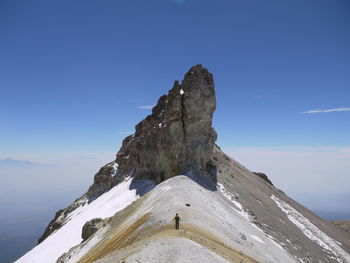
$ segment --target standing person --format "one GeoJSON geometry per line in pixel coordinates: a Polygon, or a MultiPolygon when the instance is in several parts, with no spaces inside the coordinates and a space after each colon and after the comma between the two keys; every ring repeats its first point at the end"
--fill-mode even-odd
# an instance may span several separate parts
{"type": "Polygon", "coordinates": [[[172,221],[175,221],[175,229],[178,230],[179,228],[179,223],[181,219],[180,218],[177,212],[176,215],[173,219],[172,221]]]}

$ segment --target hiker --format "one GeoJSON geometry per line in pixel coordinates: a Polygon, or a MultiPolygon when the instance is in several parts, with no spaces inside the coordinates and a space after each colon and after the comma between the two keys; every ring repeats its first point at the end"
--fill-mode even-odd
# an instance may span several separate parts
{"type": "Polygon", "coordinates": [[[178,231],[179,227],[179,223],[181,219],[180,218],[177,212],[176,215],[173,219],[172,221],[175,221],[175,229],[177,229],[178,231]]]}

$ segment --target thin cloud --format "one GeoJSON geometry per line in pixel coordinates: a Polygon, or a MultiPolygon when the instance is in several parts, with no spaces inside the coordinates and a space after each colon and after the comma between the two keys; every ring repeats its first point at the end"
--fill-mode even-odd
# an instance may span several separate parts
{"type": "Polygon", "coordinates": [[[305,114],[311,114],[322,113],[335,112],[339,112],[350,111],[350,108],[332,108],[334,109],[318,110],[313,110],[302,112],[300,113],[305,114]]]}
{"type": "Polygon", "coordinates": [[[137,109],[146,110],[151,109],[156,105],[145,105],[141,106],[138,106],[137,109]]]}

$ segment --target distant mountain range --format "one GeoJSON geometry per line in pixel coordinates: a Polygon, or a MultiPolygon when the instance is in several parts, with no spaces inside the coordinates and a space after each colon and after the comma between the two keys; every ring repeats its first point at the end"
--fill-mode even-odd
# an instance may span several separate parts
{"type": "Polygon", "coordinates": [[[0,160],[0,166],[5,166],[20,167],[29,166],[33,167],[42,166],[42,164],[37,163],[25,160],[16,160],[11,158],[8,158],[0,160]]]}

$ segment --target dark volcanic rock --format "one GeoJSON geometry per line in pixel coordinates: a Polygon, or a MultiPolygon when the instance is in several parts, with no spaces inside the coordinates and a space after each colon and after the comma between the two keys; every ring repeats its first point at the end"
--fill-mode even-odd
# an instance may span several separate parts
{"type": "Polygon", "coordinates": [[[197,174],[203,175],[215,180],[216,173],[211,162],[211,158],[213,149],[217,136],[215,131],[212,127],[212,116],[216,106],[216,101],[213,77],[207,70],[200,65],[191,68],[180,85],[178,81],[175,81],[174,86],[167,95],[162,96],[148,117],[136,125],[136,133],[124,139],[122,146],[117,155],[116,161],[119,166],[119,170],[122,175],[130,175],[136,178],[151,179],[159,183],[171,177],[191,171],[197,174]]]}
{"type": "Polygon", "coordinates": [[[38,240],[38,244],[44,240],[50,235],[61,227],[66,222],[67,216],[77,208],[83,205],[86,199],[90,202],[94,200],[104,193],[110,190],[114,186],[119,183],[123,179],[119,176],[115,162],[114,161],[100,168],[99,172],[94,176],[94,181],[93,185],[91,185],[86,193],[74,201],[71,205],[64,209],[59,210],[55,215],[54,219],[49,223],[41,237],[38,240]]]}
{"type": "Polygon", "coordinates": [[[268,183],[273,186],[273,185],[270,179],[269,179],[265,173],[255,172],[253,172],[254,174],[258,176],[262,179],[268,183]]]}
{"type": "Polygon", "coordinates": [[[56,230],[60,228],[62,225],[60,221],[58,220],[60,216],[64,213],[64,209],[60,209],[62,210],[57,211],[55,215],[54,219],[52,219],[48,226],[46,228],[44,232],[40,238],[38,240],[38,244],[39,244],[44,240],[52,233],[56,230]]]}
{"type": "Polygon", "coordinates": [[[82,229],[82,237],[83,241],[87,240],[90,236],[94,234],[100,227],[99,223],[103,221],[101,218],[95,218],[85,223],[82,229]]]}
{"type": "Polygon", "coordinates": [[[46,228],[43,234],[38,240],[38,244],[42,242],[44,240],[50,235],[57,230],[62,227],[65,223],[68,215],[83,204],[82,200],[84,199],[85,195],[83,195],[83,196],[75,200],[71,205],[64,209],[57,211],[54,218],[49,224],[46,228]]]}
{"type": "Polygon", "coordinates": [[[93,185],[90,186],[87,193],[86,194],[89,201],[91,201],[97,198],[104,193],[108,191],[113,187],[120,182],[122,178],[116,173],[118,173],[117,168],[115,162],[112,162],[100,168],[99,172],[94,176],[94,181],[93,185]]]}

